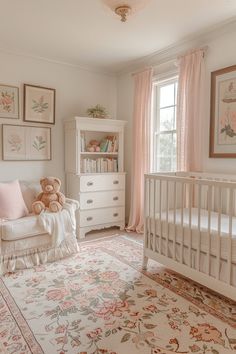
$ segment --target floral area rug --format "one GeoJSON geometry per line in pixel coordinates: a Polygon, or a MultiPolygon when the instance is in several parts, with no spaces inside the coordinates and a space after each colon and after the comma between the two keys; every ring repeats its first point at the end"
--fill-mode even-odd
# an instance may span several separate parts
{"type": "Polygon", "coordinates": [[[117,236],[94,241],[81,243],[81,249],[78,254],[60,261],[3,277],[0,281],[0,353],[35,354],[161,354],[185,353],[213,354],[236,353],[236,304],[210,292],[204,288],[165,269],[152,260],[149,264],[148,272],[141,272],[142,245],[124,236],[117,236]]]}

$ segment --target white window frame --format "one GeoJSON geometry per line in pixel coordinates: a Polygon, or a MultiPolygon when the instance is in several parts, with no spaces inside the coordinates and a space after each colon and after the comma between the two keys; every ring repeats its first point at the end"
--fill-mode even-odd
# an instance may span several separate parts
{"type": "MultiPolygon", "coordinates": [[[[169,130],[164,132],[160,132],[160,88],[169,84],[176,83],[178,80],[178,74],[172,75],[163,79],[158,79],[158,77],[154,78],[153,82],[152,99],[152,105],[151,128],[150,150],[151,156],[151,172],[161,172],[158,166],[158,160],[156,155],[158,144],[158,140],[157,136],[163,134],[177,133],[177,129],[169,130]],[[157,93],[157,97],[155,99],[154,97],[157,93]]],[[[176,104],[174,107],[174,114],[176,114],[176,104]]],[[[173,105],[168,106],[173,108],[173,105]]],[[[173,161],[172,164],[173,166],[173,161]]]]}

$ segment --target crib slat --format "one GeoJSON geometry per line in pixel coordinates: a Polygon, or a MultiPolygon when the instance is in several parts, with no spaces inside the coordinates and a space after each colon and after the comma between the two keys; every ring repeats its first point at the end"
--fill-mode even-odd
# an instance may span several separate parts
{"type": "Polygon", "coordinates": [[[210,265],[211,247],[211,220],[212,202],[212,185],[209,185],[208,188],[208,223],[207,240],[207,274],[210,275],[210,265]]]}
{"type": "Polygon", "coordinates": [[[201,242],[201,202],[202,188],[201,184],[198,184],[198,232],[197,249],[197,270],[201,271],[200,270],[200,260],[201,242]]]}
{"type": "Polygon", "coordinates": [[[150,217],[151,219],[150,210],[150,178],[148,178],[148,195],[147,193],[148,197],[148,247],[150,250],[151,246],[151,228],[150,217]]]}
{"type": "Polygon", "coordinates": [[[228,284],[231,284],[231,274],[232,256],[232,220],[233,214],[232,216],[233,210],[234,193],[234,189],[233,188],[229,188],[230,192],[229,197],[229,229],[228,248],[228,270],[227,275],[228,273],[227,280],[228,284]]]}
{"type": "Polygon", "coordinates": [[[159,202],[159,213],[160,223],[160,227],[159,244],[159,253],[162,254],[162,180],[160,180],[160,185],[159,202]]]}
{"type": "Polygon", "coordinates": [[[181,236],[180,253],[180,263],[183,263],[183,254],[184,238],[184,230],[183,223],[184,201],[184,183],[181,183],[181,236]]]}
{"type": "Polygon", "coordinates": [[[188,263],[191,268],[192,264],[191,259],[192,249],[192,230],[191,225],[192,227],[192,198],[193,186],[191,183],[189,186],[189,259],[188,263]]]}
{"type": "Polygon", "coordinates": [[[173,213],[174,211],[173,219],[174,223],[174,227],[173,242],[173,254],[172,258],[175,260],[176,260],[176,182],[174,182],[174,209],[173,213]]]}
{"type": "Polygon", "coordinates": [[[221,249],[221,223],[222,205],[222,189],[220,186],[218,189],[218,221],[217,244],[217,270],[216,275],[217,279],[220,279],[220,267],[221,249]]]}
{"type": "Polygon", "coordinates": [[[168,258],[168,252],[169,236],[169,181],[166,181],[166,250],[165,254],[168,258]]]}
{"type": "Polygon", "coordinates": [[[147,207],[146,209],[147,205],[147,179],[145,176],[144,187],[144,235],[145,239],[144,240],[144,245],[146,249],[147,246],[147,207]]]}
{"type": "Polygon", "coordinates": [[[153,180],[153,189],[154,187],[153,196],[153,224],[154,222],[153,229],[153,251],[156,251],[156,180],[153,180]]]}

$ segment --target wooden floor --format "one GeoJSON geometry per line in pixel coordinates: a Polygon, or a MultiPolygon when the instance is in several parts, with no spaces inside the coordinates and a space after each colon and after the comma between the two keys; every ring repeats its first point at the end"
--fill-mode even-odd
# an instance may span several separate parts
{"type": "Polygon", "coordinates": [[[111,228],[110,228],[102,230],[92,231],[87,234],[86,235],[84,239],[80,239],[79,242],[92,241],[90,240],[97,239],[111,236],[118,235],[127,235],[127,236],[136,238],[138,240],[142,240],[143,238],[143,234],[139,234],[135,232],[126,232],[125,230],[121,231],[119,228],[113,227],[111,228]]]}

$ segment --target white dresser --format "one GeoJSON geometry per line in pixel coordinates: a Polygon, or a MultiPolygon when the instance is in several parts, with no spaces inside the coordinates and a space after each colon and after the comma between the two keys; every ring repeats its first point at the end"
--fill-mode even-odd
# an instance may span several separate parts
{"type": "Polygon", "coordinates": [[[75,117],[65,121],[65,157],[66,179],[66,190],[68,197],[76,199],[80,202],[80,209],[77,214],[77,232],[79,238],[83,238],[87,232],[112,226],[117,226],[123,229],[125,225],[125,185],[124,160],[124,127],[126,122],[118,120],[106,119],[100,119],[81,117],[75,117]],[[109,146],[109,151],[87,151],[90,142],[95,140],[105,147],[107,138],[113,142],[109,146]],[[104,172],[101,172],[101,164],[104,172]]]}

